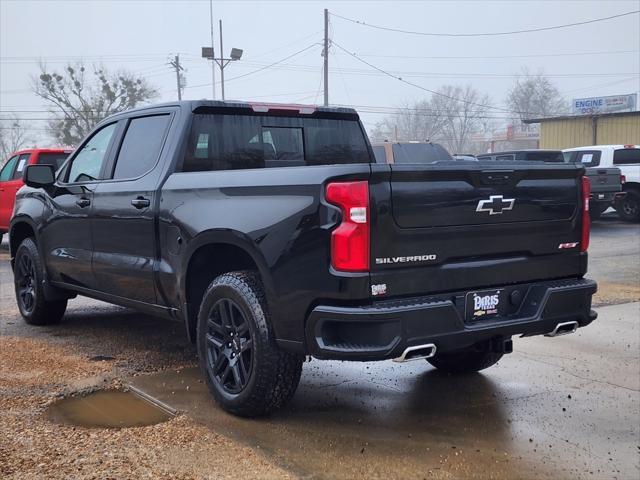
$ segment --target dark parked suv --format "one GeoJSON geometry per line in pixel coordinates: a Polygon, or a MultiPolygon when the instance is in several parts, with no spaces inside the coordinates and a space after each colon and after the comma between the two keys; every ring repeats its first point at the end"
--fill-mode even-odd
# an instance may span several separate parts
{"type": "Polygon", "coordinates": [[[103,120],[57,172],[49,165],[29,165],[10,226],[10,245],[17,301],[21,314],[32,325],[52,324],[62,320],[69,297],[84,295],[183,322],[187,336],[197,343],[200,365],[210,391],[226,410],[248,416],[263,414],[283,405],[295,393],[305,355],[342,360],[427,359],[434,366],[449,372],[468,372],[487,368],[512,350],[512,335],[568,334],[596,319],[590,302],[597,285],[583,277],[587,269],[589,183],[581,165],[562,163],[438,162],[426,164],[377,164],[356,112],[350,109],[197,101],[166,104],[129,111],[103,120]]]}

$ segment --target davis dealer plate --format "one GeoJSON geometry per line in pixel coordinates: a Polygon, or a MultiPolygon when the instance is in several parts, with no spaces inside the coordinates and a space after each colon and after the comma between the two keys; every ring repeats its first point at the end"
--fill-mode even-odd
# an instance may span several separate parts
{"type": "Polygon", "coordinates": [[[492,290],[488,290],[472,292],[467,293],[465,303],[465,315],[467,321],[478,321],[493,317],[501,314],[504,309],[505,299],[505,292],[499,288],[492,290]]]}

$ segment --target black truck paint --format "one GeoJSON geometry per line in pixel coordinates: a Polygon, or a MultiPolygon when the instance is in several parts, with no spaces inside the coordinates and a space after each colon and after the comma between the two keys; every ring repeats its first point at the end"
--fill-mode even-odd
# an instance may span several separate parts
{"type": "Polygon", "coordinates": [[[26,186],[18,194],[9,236],[20,310],[31,323],[52,323],[55,308],[63,313],[67,298],[83,295],[181,321],[193,342],[210,319],[224,318],[226,309],[252,325],[236,328],[249,333],[236,343],[225,329],[223,346],[210,353],[206,341],[212,333],[199,343],[201,363],[211,391],[224,408],[241,415],[260,415],[281,406],[295,391],[304,354],[329,359],[370,360],[424,358],[448,372],[483,369],[511,350],[511,336],[567,333],[596,319],[590,303],[597,284],[585,278],[588,254],[581,247],[585,219],[581,185],[585,168],[570,163],[538,164],[523,162],[445,162],[393,165],[376,164],[368,140],[354,110],[190,101],[132,110],[103,120],[94,133],[111,124],[112,134],[107,144],[89,136],[90,150],[83,143],[57,173],[56,181],[37,183],[48,174],[30,166],[25,175],[26,186]],[[327,184],[346,181],[368,183],[369,269],[357,272],[337,271],[332,265],[332,236],[346,215],[326,198],[327,184]],[[142,153],[150,168],[124,179],[114,178],[135,119],[164,114],[160,147],[151,161],[142,153]],[[235,119],[259,130],[247,145],[262,144],[261,150],[227,152],[232,141],[199,131],[197,125],[231,122],[235,119]],[[226,361],[225,376],[246,344],[254,348],[242,389],[206,363],[209,354],[226,361]],[[77,156],[105,151],[102,167],[74,183],[66,180],[77,156]],[[31,290],[36,302],[49,302],[49,316],[34,317],[22,300],[31,290]],[[472,310],[475,297],[501,301],[495,310],[472,310]],[[275,153],[278,137],[305,152],[275,153]],[[22,263],[36,254],[42,267],[26,273],[22,263]],[[185,171],[211,161],[223,169],[208,171],[185,171]],[[250,168],[234,168],[234,161],[250,158],[250,168]]]}

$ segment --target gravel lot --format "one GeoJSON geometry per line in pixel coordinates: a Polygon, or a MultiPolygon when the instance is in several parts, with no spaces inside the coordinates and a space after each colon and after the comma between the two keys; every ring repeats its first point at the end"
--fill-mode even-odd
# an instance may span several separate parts
{"type": "Polygon", "coordinates": [[[85,299],[72,300],[63,324],[56,327],[30,328],[21,321],[15,305],[6,241],[0,251],[0,478],[276,478],[298,477],[335,478],[343,476],[445,478],[640,478],[640,372],[638,316],[640,296],[640,227],[608,218],[593,225],[590,276],[601,284],[596,300],[597,305],[619,305],[602,310],[598,324],[568,338],[523,340],[521,349],[484,374],[453,382],[424,365],[399,367],[386,362],[371,365],[315,361],[305,366],[300,391],[290,408],[267,420],[249,421],[228,416],[213,404],[193,368],[196,364],[194,348],[185,341],[181,325],[147,317],[128,310],[85,299]],[[52,423],[46,416],[47,406],[63,397],[102,388],[116,388],[131,381],[185,413],[156,426],[120,429],[83,428],[52,423]]]}

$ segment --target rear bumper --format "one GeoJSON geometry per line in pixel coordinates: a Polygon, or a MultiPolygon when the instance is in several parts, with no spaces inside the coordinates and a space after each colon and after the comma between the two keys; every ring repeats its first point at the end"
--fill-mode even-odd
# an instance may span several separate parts
{"type": "Polygon", "coordinates": [[[609,204],[613,203],[620,200],[626,196],[626,192],[620,191],[615,192],[593,192],[590,196],[590,202],[596,203],[609,204]]]}
{"type": "Polygon", "coordinates": [[[466,291],[391,301],[383,301],[360,307],[317,306],[308,317],[306,331],[307,353],[319,358],[368,361],[400,357],[407,347],[433,343],[439,353],[461,349],[485,340],[507,338],[513,335],[533,336],[552,332],[559,323],[575,321],[579,327],[585,327],[598,316],[591,308],[592,295],[597,291],[597,283],[587,279],[570,279],[504,286],[509,305],[503,316],[484,321],[466,322],[464,312],[466,291]]]}

